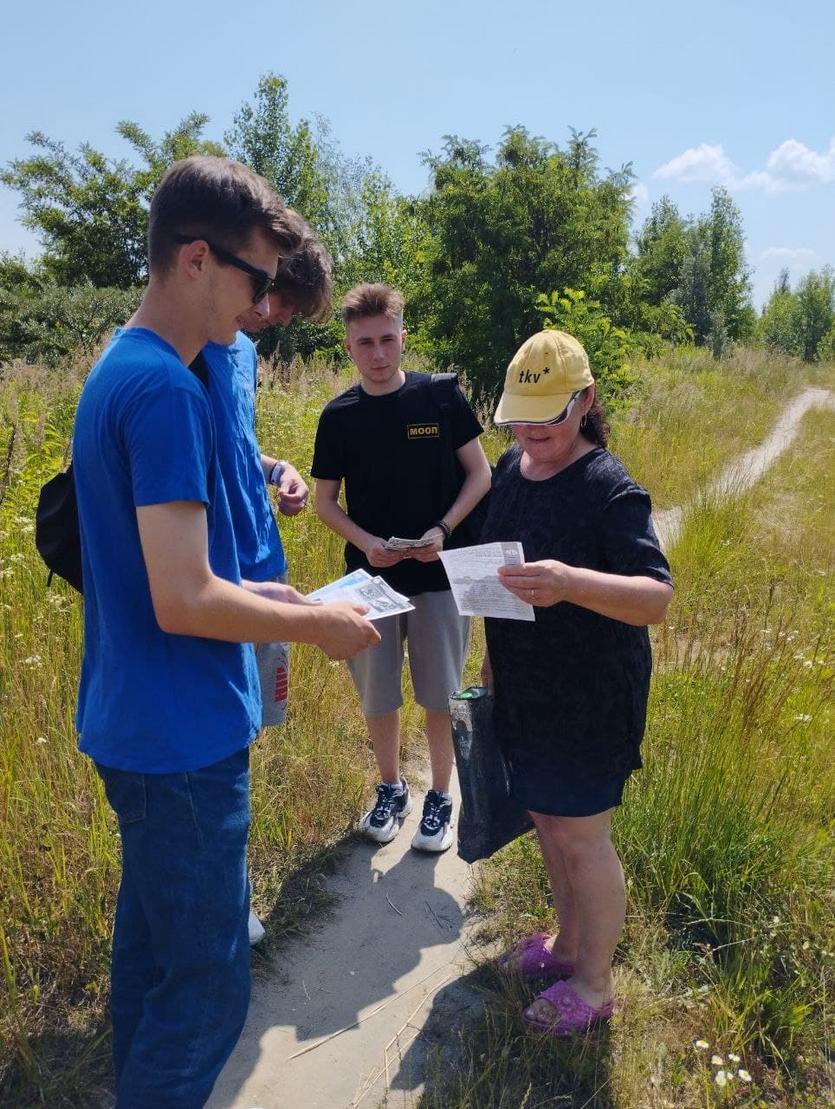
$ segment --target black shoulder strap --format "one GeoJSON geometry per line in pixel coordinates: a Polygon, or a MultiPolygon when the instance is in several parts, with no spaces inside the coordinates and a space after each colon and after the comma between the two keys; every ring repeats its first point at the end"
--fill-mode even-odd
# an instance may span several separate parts
{"type": "Polygon", "coordinates": [[[190,369],[202,384],[207,391],[209,390],[209,368],[202,351],[200,351],[189,366],[190,369]]]}
{"type": "Polygon", "coordinates": [[[433,397],[444,415],[449,411],[457,382],[457,374],[449,372],[431,374],[431,385],[433,392],[433,397]]]}

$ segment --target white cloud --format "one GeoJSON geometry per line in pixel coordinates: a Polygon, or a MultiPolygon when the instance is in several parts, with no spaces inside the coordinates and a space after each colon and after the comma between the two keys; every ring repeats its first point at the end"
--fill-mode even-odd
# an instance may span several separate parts
{"type": "Polygon", "coordinates": [[[630,187],[629,193],[631,198],[636,204],[639,207],[645,206],[649,201],[649,191],[646,185],[641,182],[637,182],[630,187]]]}
{"type": "Polygon", "coordinates": [[[805,184],[829,183],[835,180],[835,137],[831,141],[828,151],[821,155],[798,140],[792,138],[785,141],[771,153],[768,159],[768,169],[779,176],[805,184]]]}
{"type": "Polygon", "coordinates": [[[733,190],[760,190],[773,193],[798,190],[835,181],[835,137],[825,153],[818,153],[796,139],[788,139],[769,154],[765,169],[745,173],[728,157],[722,145],[705,143],[689,148],[654,171],[654,177],[676,180],[686,183],[699,182],[724,185],[733,190]]]}
{"type": "Polygon", "coordinates": [[[736,175],[736,169],[725,154],[722,146],[704,143],[697,147],[690,148],[655,170],[653,176],[689,182],[723,182],[736,175]]]}
{"type": "Polygon", "coordinates": [[[760,254],[761,259],[775,258],[790,263],[796,263],[808,260],[815,256],[815,251],[810,248],[769,247],[760,254]]]}

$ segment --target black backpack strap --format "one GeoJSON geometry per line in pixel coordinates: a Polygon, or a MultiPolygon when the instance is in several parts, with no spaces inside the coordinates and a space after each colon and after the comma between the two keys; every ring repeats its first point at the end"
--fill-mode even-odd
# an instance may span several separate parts
{"type": "Polygon", "coordinates": [[[446,372],[431,374],[431,385],[433,398],[446,418],[449,411],[458,379],[456,373],[446,372]]]}
{"type": "Polygon", "coordinates": [[[189,366],[189,368],[198,379],[206,390],[209,391],[209,368],[202,351],[200,351],[189,366]]]}

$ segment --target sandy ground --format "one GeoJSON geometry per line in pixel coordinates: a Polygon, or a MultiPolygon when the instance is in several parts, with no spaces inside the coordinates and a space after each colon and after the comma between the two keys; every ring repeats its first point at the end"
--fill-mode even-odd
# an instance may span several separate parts
{"type": "MultiPolygon", "coordinates": [[[[465,905],[471,868],[456,856],[454,848],[439,856],[411,851],[410,841],[419,821],[423,795],[413,789],[414,807],[396,840],[382,847],[358,840],[327,887],[338,899],[334,913],[313,937],[295,943],[276,959],[275,974],[255,981],[248,1020],[237,1049],[219,1079],[209,1106],[213,1109],[302,1109],[370,1109],[379,1105],[402,1106],[416,1102],[429,1043],[414,1043],[430,1011],[449,1006],[454,1021],[458,1005],[449,988],[467,970],[465,905]]],[[[473,1002],[465,987],[460,1002],[465,1008],[473,1002]]]]}
{"type": "MultiPolygon", "coordinates": [[[[422,797],[416,789],[414,810],[397,838],[384,848],[356,841],[328,886],[338,900],[334,913],[311,939],[295,941],[277,958],[274,972],[255,981],[248,1021],[238,1045],[216,1085],[209,1109],[369,1109],[417,1105],[424,1077],[444,1040],[444,1031],[460,1023],[470,1008],[479,1006],[478,996],[460,979],[472,965],[467,958],[468,922],[465,909],[472,870],[451,850],[443,855],[422,855],[410,850],[410,840],[419,820],[422,797]]],[[[822,389],[807,389],[789,404],[765,441],[726,468],[710,488],[718,497],[753,485],[796,436],[804,413],[813,405],[835,407],[835,396],[822,389]]],[[[668,549],[679,535],[686,510],[679,507],[657,514],[655,523],[662,543],[668,549]]]]}

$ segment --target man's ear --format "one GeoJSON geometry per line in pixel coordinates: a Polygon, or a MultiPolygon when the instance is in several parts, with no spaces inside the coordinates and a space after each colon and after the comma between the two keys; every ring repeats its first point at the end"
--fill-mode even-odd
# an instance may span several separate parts
{"type": "Polygon", "coordinates": [[[193,279],[205,270],[210,251],[207,243],[203,240],[197,240],[183,245],[179,248],[178,263],[183,272],[193,279]]]}
{"type": "Polygon", "coordinates": [[[343,345],[350,358],[352,356],[351,351],[351,343],[347,332],[343,340],[343,345]]]}
{"type": "Polygon", "coordinates": [[[401,350],[405,349],[407,337],[408,334],[407,329],[403,328],[401,331],[401,350]]]}

